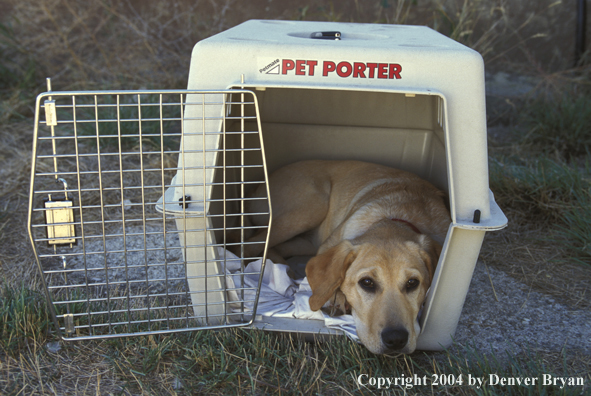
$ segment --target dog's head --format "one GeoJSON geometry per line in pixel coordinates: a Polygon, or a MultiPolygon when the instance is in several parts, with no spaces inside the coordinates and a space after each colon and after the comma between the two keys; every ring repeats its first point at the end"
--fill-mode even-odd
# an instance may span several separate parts
{"type": "Polygon", "coordinates": [[[416,347],[416,341],[420,331],[418,316],[431,282],[441,250],[441,246],[425,235],[415,233],[402,227],[385,223],[370,230],[360,237],[350,241],[346,240],[314,257],[307,263],[306,272],[313,294],[310,299],[311,310],[318,310],[337,292],[342,292],[351,308],[360,340],[370,351],[377,354],[412,353],[416,347]]]}

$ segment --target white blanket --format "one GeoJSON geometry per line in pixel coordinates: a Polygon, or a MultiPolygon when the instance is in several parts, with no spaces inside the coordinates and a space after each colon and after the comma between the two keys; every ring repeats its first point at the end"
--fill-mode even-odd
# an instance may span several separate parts
{"type": "MultiPolygon", "coordinates": [[[[263,277],[257,309],[257,315],[272,317],[324,320],[326,327],[343,331],[346,335],[355,341],[359,341],[354,322],[352,315],[344,315],[332,317],[321,311],[312,311],[309,305],[309,298],[313,294],[306,278],[294,280],[288,275],[289,266],[282,264],[277,264],[267,259],[263,277]]],[[[244,293],[245,309],[252,310],[261,269],[262,260],[253,261],[246,266],[244,272],[240,272],[241,266],[240,259],[231,252],[220,250],[220,256],[226,256],[227,288],[232,289],[245,287],[244,293]]],[[[230,299],[234,301],[241,300],[236,291],[230,291],[230,299]]]]}

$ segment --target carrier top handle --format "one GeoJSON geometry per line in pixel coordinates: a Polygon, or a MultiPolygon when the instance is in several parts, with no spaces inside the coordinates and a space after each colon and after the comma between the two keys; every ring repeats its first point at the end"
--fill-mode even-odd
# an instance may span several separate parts
{"type": "Polygon", "coordinates": [[[341,32],[335,31],[325,31],[323,32],[315,32],[310,35],[310,38],[315,39],[336,40],[341,40],[341,32]]]}

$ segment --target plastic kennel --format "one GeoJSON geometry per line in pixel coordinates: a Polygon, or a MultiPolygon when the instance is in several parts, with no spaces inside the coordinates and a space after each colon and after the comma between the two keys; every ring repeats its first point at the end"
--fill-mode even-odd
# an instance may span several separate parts
{"type": "Polygon", "coordinates": [[[478,53],[425,27],[389,25],[251,20],[196,44],[192,57],[187,91],[51,92],[38,96],[38,114],[45,112],[45,122],[38,115],[31,185],[30,222],[31,237],[57,324],[65,338],[73,339],[244,325],[280,331],[311,333],[339,333],[316,320],[255,315],[264,265],[245,267],[244,261],[229,260],[229,249],[239,254],[249,227],[244,215],[248,200],[268,197],[250,197],[247,192],[258,183],[267,184],[267,172],[302,159],[356,159],[387,165],[414,172],[449,193],[451,221],[435,276],[420,318],[419,349],[436,350],[451,344],[485,232],[505,228],[507,219],[496,204],[488,185],[484,75],[483,60],[478,53]]]}

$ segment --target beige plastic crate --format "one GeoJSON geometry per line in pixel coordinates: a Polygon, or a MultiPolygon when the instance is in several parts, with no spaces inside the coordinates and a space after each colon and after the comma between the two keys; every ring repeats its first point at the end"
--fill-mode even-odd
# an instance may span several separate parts
{"type": "MultiPolygon", "coordinates": [[[[488,181],[484,72],[483,60],[478,53],[426,27],[368,24],[252,20],[197,43],[193,50],[188,86],[189,90],[212,90],[242,88],[255,92],[259,106],[265,161],[270,172],[286,164],[305,159],[354,159],[378,163],[414,172],[448,193],[452,219],[432,285],[427,297],[420,321],[422,331],[416,348],[426,350],[438,350],[449,345],[456,328],[485,232],[504,228],[508,221],[495,202],[488,181]]],[[[199,133],[183,136],[182,147],[196,151],[190,156],[179,156],[179,163],[214,164],[220,159],[212,151],[221,147],[219,134],[205,140],[199,133]]],[[[214,106],[189,108],[184,131],[218,131],[229,126],[218,121],[222,112],[236,111],[214,106]]],[[[272,330],[311,333],[332,333],[321,324],[306,320],[257,317],[255,326],[272,330]]],[[[186,170],[178,172],[177,177],[192,185],[214,182],[216,175],[210,168],[207,172],[186,170]]],[[[171,201],[177,202],[183,193],[177,188],[168,192],[171,201]]],[[[195,293],[193,303],[198,306],[204,293],[195,293]]],[[[215,298],[223,302],[227,297],[221,290],[215,298]]],[[[178,228],[183,230],[183,218],[178,218],[178,228]]],[[[204,194],[210,196],[216,192],[208,188],[204,194]]],[[[207,238],[213,242],[216,237],[212,232],[207,238]]],[[[202,240],[205,236],[187,235],[202,240]]]]}

